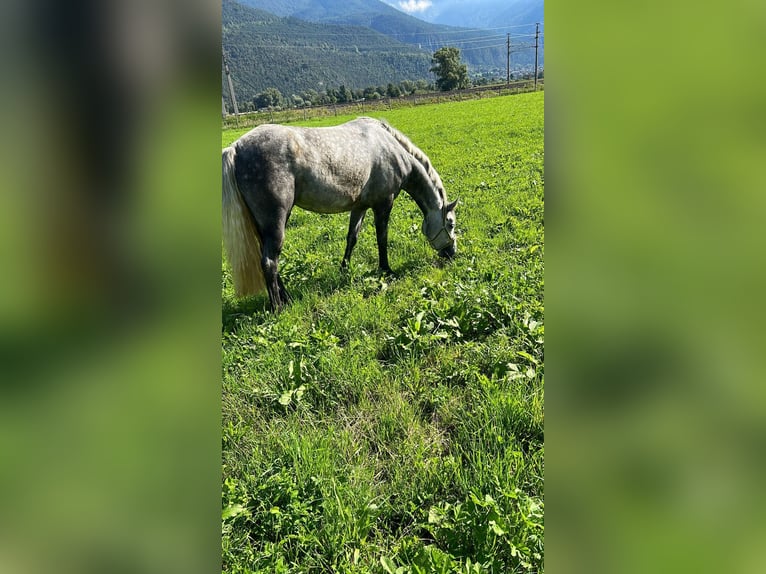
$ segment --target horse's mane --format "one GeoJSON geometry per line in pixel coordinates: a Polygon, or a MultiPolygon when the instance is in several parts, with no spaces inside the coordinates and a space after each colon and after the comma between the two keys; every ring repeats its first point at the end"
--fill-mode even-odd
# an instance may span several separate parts
{"type": "Polygon", "coordinates": [[[389,133],[394,137],[401,146],[421,163],[430,179],[441,197],[442,201],[446,203],[446,196],[443,185],[439,175],[433,167],[427,155],[421,150],[408,138],[402,133],[383,120],[375,120],[389,133]]]}

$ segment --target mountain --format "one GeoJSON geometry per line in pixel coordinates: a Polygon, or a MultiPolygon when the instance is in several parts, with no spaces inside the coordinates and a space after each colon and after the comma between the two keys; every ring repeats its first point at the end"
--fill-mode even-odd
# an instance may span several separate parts
{"type": "MultiPolygon", "coordinates": [[[[523,28],[500,29],[497,25],[490,30],[470,29],[426,22],[397,10],[388,4],[375,0],[222,0],[222,41],[239,101],[251,101],[256,94],[270,87],[276,87],[285,96],[343,86],[354,89],[398,83],[404,80],[433,80],[430,61],[433,52],[444,46],[457,46],[471,74],[486,73],[496,77],[506,77],[506,30],[512,33],[511,71],[531,71],[534,60],[533,40],[523,28]]],[[[502,5],[492,5],[506,11],[537,0],[509,0],[502,5]]],[[[491,4],[497,0],[481,0],[476,3],[478,13],[482,4],[491,4]]],[[[222,89],[227,93],[226,77],[222,74],[222,89]]],[[[458,10],[465,2],[455,2],[458,10]]]]}
{"type": "MultiPolygon", "coordinates": [[[[502,16],[516,22],[513,11],[515,7],[537,2],[542,8],[542,0],[483,0],[471,3],[457,0],[446,0],[452,7],[439,12],[440,17],[450,19],[449,24],[470,25],[471,13],[478,4],[484,16],[481,20],[491,22],[492,31],[471,29],[438,23],[428,22],[398,10],[389,3],[378,0],[239,0],[242,4],[281,16],[290,17],[313,22],[363,26],[384,34],[400,42],[409,44],[432,53],[441,47],[451,45],[461,48],[462,57],[472,72],[492,71],[505,73],[506,61],[505,30],[497,30],[498,26],[507,25],[492,19],[507,12],[511,16],[502,16]],[[456,14],[452,19],[446,17],[448,13],[456,14]]],[[[526,50],[516,56],[514,69],[530,66],[534,59],[533,51],[526,50]]],[[[518,33],[516,29],[508,29],[512,33],[518,33]]]]}
{"type": "Polygon", "coordinates": [[[305,20],[319,22],[328,22],[333,21],[363,25],[369,25],[369,17],[378,15],[397,16],[407,16],[387,3],[377,0],[241,0],[242,4],[250,7],[267,11],[282,17],[290,16],[305,20]]]}
{"type": "Polygon", "coordinates": [[[531,24],[532,22],[544,24],[544,0],[518,0],[514,2],[504,2],[505,9],[498,12],[497,18],[488,20],[489,25],[493,22],[502,25],[522,25],[531,24]]]}
{"type": "MultiPolygon", "coordinates": [[[[294,18],[283,18],[271,13],[249,7],[231,0],[222,0],[222,42],[239,102],[251,101],[255,95],[269,87],[276,87],[284,95],[299,94],[310,89],[318,91],[332,87],[362,88],[370,86],[424,78],[429,78],[430,53],[405,44],[365,27],[329,24],[317,24],[294,18]]],[[[222,73],[222,89],[227,93],[226,80],[222,73]]]]}
{"type": "Polygon", "coordinates": [[[319,22],[330,22],[368,26],[375,17],[384,16],[399,18],[403,20],[418,20],[379,0],[240,0],[242,4],[254,8],[267,11],[282,17],[290,16],[304,20],[319,22]]]}

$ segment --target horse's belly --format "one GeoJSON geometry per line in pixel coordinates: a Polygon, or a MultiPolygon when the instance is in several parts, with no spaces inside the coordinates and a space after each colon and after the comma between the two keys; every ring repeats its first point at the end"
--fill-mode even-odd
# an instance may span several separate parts
{"type": "Polygon", "coordinates": [[[359,200],[359,195],[347,190],[341,190],[323,186],[310,189],[296,189],[295,200],[295,205],[303,209],[315,212],[324,213],[340,213],[350,211],[359,200]]]}
{"type": "Polygon", "coordinates": [[[335,157],[331,161],[312,156],[310,162],[306,158],[296,166],[295,189],[295,204],[304,209],[322,213],[337,213],[350,211],[361,199],[365,188],[370,179],[370,168],[363,168],[370,162],[351,161],[355,158],[335,157]]]}

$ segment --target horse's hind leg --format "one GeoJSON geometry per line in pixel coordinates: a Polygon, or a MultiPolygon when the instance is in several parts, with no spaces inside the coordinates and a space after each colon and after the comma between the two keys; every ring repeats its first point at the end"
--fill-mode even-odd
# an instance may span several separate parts
{"type": "Polygon", "coordinates": [[[341,269],[347,269],[352,252],[357,242],[358,234],[361,228],[367,208],[355,207],[350,214],[349,228],[347,236],[345,252],[341,264],[341,269]]]}
{"type": "Polygon", "coordinates": [[[261,263],[264,275],[267,290],[269,295],[272,311],[278,311],[292,300],[283,283],[279,274],[278,265],[284,237],[284,230],[283,225],[274,230],[262,235],[262,256],[261,263]]]}
{"type": "Polygon", "coordinates": [[[277,273],[277,280],[280,297],[284,304],[288,304],[292,303],[292,298],[289,293],[285,287],[281,278],[281,274],[277,273]]]}

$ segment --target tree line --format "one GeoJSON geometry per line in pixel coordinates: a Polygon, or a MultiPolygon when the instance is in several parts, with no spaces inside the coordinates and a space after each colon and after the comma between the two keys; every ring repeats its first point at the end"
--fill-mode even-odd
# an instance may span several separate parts
{"type": "Polygon", "coordinates": [[[276,87],[270,87],[256,94],[254,98],[239,105],[242,111],[254,111],[260,109],[298,108],[312,106],[350,103],[365,100],[377,100],[383,98],[394,98],[437,90],[446,91],[468,88],[474,85],[485,85],[496,79],[483,75],[472,80],[468,77],[467,66],[461,61],[460,50],[455,47],[445,47],[436,51],[431,60],[432,67],[430,71],[436,75],[436,82],[424,80],[404,80],[397,83],[390,82],[386,85],[369,86],[362,89],[352,89],[343,84],[338,87],[329,87],[320,91],[309,89],[288,95],[283,94],[276,87]]]}
{"type": "Polygon", "coordinates": [[[343,84],[336,88],[332,87],[322,90],[307,89],[296,94],[284,95],[276,88],[270,87],[258,93],[252,100],[245,102],[239,106],[241,111],[253,111],[259,109],[270,108],[301,107],[350,103],[365,100],[376,100],[389,97],[397,97],[419,93],[424,93],[435,89],[434,83],[423,80],[404,80],[397,83],[390,82],[386,85],[371,86],[361,89],[352,89],[343,84]]]}

